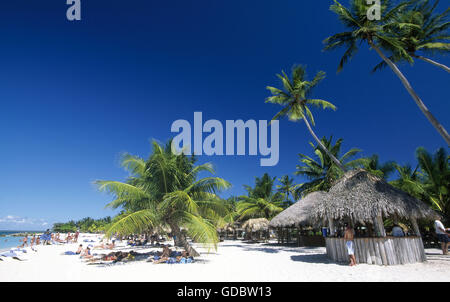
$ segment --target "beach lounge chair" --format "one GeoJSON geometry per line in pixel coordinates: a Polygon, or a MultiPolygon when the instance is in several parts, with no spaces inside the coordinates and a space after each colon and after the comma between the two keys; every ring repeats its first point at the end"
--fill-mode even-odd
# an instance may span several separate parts
{"type": "Polygon", "coordinates": [[[10,258],[21,261],[25,261],[24,260],[19,258],[17,254],[11,251],[7,251],[9,252],[5,252],[1,254],[0,253],[0,257],[10,258]]]}
{"type": "Polygon", "coordinates": [[[27,253],[27,250],[25,249],[15,248],[17,249],[12,249],[9,251],[13,252],[16,252],[27,253]]]}

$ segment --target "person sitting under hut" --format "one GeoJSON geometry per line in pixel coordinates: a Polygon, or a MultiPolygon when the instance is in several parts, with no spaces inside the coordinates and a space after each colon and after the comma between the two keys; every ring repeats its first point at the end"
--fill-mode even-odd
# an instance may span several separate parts
{"type": "Polygon", "coordinates": [[[392,229],[392,236],[395,237],[404,237],[405,235],[403,229],[398,225],[396,223],[392,229]]]}

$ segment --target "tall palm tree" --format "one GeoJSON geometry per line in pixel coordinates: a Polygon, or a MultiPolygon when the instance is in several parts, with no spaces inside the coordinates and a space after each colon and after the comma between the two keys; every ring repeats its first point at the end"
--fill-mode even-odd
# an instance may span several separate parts
{"type": "Polygon", "coordinates": [[[169,226],[176,239],[176,244],[182,246],[193,256],[199,255],[188,242],[182,227],[195,242],[218,246],[217,224],[224,223],[223,217],[227,215],[227,211],[217,193],[230,187],[229,182],[217,177],[209,177],[197,179],[200,172],[215,173],[211,164],[195,165],[195,158],[173,153],[170,142],[164,147],[153,141],[152,148],[152,153],[147,161],[136,156],[125,154],[122,159],[121,164],[131,175],[126,182],[112,181],[95,181],[100,191],[108,192],[115,196],[115,200],[108,204],[107,207],[116,208],[121,207],[126,210],[120,219],[112,223],[107,231],[107,236],[115,233],[124,234],[140,233],[147,230],[169,226]]]}
{"type": "Polygon", "coordinates": [[[405,76],[391,59],[383,53],[382,49],[385,49],[406,60],[413,62],[412,58],[404,48],[402,42],[388,34],[392,28],[410,26],[409,24],[398,24],[394,18],[409,4],[405,2],[393,7],[390,0],[381,0],[382,18],[378,21],[372,21],[368,19],[367,14],[371,5],[367,4],[366,0],[350,0],[350,7],[348,8],[334,0],[335,4],[330,6],[330,10],[334,12],[342,23],[348,28],[348,31],[336,34],[324,40],[325,46],[324,50],[334,50],[344,46],[346,50],[339,64],[338,71],[341,71],[344,65],[357,53],[359,44],[366,42],[383,60],[393,71],[398,77],[421,111],[444,139],[450,147],[450,136],[446,130],[429,110],[415,91],[405,76]]]}
{"type": "Polygon", "coordinates": [[[280,185],[277,185],[278,192],[282,193],[285,197],[285,203],[286,207],[290,207],[293,203],[291,199],[290,200],[290,195],[294,196],[295,187],[294,184],[294,179],[292,178],[288,175],[285,175],[281,178],[277,180],[280,182],[280,185]]]}
{"type": "Polygon", "coordinates": [[[320,99],[315,99],[309,98],[313,90],[325,77],[325,73],[321,71],[317,73],[313,80],[309,81],[306,78],[306,68],[300,65],[293,67],[291,80],[283,70],[281,75],[277,73],[277,77],[282,81],[283,89],[268,86],[267,88],[272,94],[272,96],[267,98],[266,103],[278,104],[284,107],[281,111],[276,114],[272,120],[276,120],[286,115],[292,121],[298,121],[303,120],[310,133],[319,146],[335,163],[338,167],[345,171],[345,167],[325,148],[313,130],[311,124],[314,126],[315,122],[309,107],[311,105],[325,109],[329,108],[336,111],[336,106],[327,101],[320,99]]]}
{"type": "MultiPolygon", "coordinates": [[[[311,181],[298,185],[296,188],[296,196],[298,197],[303,196],[315,191],[328,191],[331,187],[333,183],[343,175],[343,171],[336,167],[335,163],[330,158],[327,153],[323,152],[321,148],[311,143],[310,144],[314,151],[315,159],[309,156],[303,154],[299,154],[301,164],[297,165],[295,175],[304,176],[311,181]]],[[[362,151],[354,147],[341,156],[341,146],[344,139],[338,139],[333,146],[332,137],[328,139],[324,137],[321,141],[322,143],[335,157],[339,158],[340,162],[344,165],[346,170],[359,166],[363,163],[363,159],[351,159],[362,151]]]]}
{"type": "MultiPolygon", "coordinates": [[[[447,8],[443,13],[439,14],[433,13],[440,2],[437,0],[432,5],[430,0],[417,0],[407,9],[403,10],[395,17],[398,27],[391,28],[389,34],[394,38],[398,39],[403,45],[403,47],[411,57],[419,59],[443,69],[450,73],[450,68],[447,66],[418,53],[419,52],[431,55],[437,53],[448,54],[450,51],[450,37],[448,30],[450,27],[450,22],[448,22],[448,17],[450,13],[450,8],[447,8]],[[408,26],[403,25],[408,24],[408,26]]],[[[405,59],[399,54],[395,54],[389,58],[395,62],[405,59]]],[[[376,66],[375,70],[387,66],[384,61],[376,66]]]]}
{"type": "Polygon", "coordinates": [[[244,186],[249,193],[249,196],[260,198],[264,198],[269,199],[273,195],[273,191],[274,183],[276,179],[276,177],[272,177],[267,173],[266,173],[261,177],[255,177],[255,187],[253,188],[249,186],[244,186]]]}

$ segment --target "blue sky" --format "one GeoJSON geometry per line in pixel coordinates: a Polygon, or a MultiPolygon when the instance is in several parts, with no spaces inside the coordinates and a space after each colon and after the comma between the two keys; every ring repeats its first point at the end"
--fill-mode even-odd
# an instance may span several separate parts
{"type": "MultiPolygon", "coordinates": [[[[170,126],[177,119],[193,120],[194,111],[202,111],[204,119],[269,120],[279,108],[265,103],[267,85],[279,85],[275,74],[283,69],[289,71],[293,64],[307,64],[311,77],[319,70],[327,71],[327,78],[315,92],[315,96],[332,102],[338,106],[337,112],[315,111],[317,135],[344,138],[344,150],[354,147],[362,148],[364,155],[379,154],[382,161],[395,160],[401,163],[414,163],[414,150],[421,145],[433,152],[445,143],[421,113],[393,73],[388,69],[373,75],[369,70],[380,61],[375,52],[364,47],[340,75],[335,74],[341,51],[322,53],[322,39],[343,29],[328,8],[332,1],[236,1],[181,0],[163,1],[82,1],[82,21],[69,23],[65,17],[67,7],[64,0],[28,1],[1,1],[0,6],[1,67],[0,72],[0,128],[2,168],[0,174],[0,229],[42,229],[56,221],[113,215],[113,211],[104,209],[104,205],[111,200],[110,196],[97,192],[92,182],[97,179],[124,180],[127,175],[118,165],[119,154],[125,151],[145,157],[149,155],[151,138],[164,142],[171,137],[170,126]]],[[[211,161],[216,165],[217,175],[230,181],[234,186],[224,196],[243,194],[242,184],[253,184],[254,178],[266,172],[278,177],[294,173],[299,153],[311,154],[309,143],[311,138],[304,125],[283,120],[280,124],[280,162],[276,167],[259,167],[259,157],[201,157],[200,162],[211,161]]],[[[432,112],[449,130],[448,74],[432,66],[418,61],[415,66],[401,65],[402,69],[432,112]]],[[[443,63],[450,64],[449,57],[436,57],[443,63]]]]}

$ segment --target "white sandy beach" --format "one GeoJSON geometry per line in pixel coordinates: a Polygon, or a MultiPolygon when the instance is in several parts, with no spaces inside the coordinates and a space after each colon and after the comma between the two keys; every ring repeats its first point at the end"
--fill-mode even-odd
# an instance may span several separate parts
{"type": "MultiPolygon", "coordinates": [[[[0,262],[0,281],[76,281],[155,281],[166,282],[170,281],[193,282],[223,281],[240,282],[266,282],[329,281],[426,281],[450,281],[450,258],[440,255],[438,249],[427,249],[428,259],[426,263],[387,267],[363,264],[356,267],[349,267],[345,265],[333,263],[327,259],[324,248],[283,247],[264,244],[251,244],[240,241],[225,241],[220,244],[218,250],[209,252],[197,246],[202,255],[194,264],[155,264],[142,261],[101,266],[97,265],[88,265],[77,256],[60,255],[65,251],[76,251],[77,244],[45,246],[37,246],[38,252],[34,252],[29,249],[28,253],[19,256],[26,260],[22,261],[1,257],[5,260],[0,262]]],[[[137,247],[133,250],[139,253],[162,249],[137,247]]],[[[87,238],[98,238],[102,235],[87,235],[83,234],[80,238],[80,242],[87,238]]],[[[119,242],[117,250],[131,250],[119,242]]],[[[110,251],[94,250],[95,253],[106,253],[110,251]]]]}

